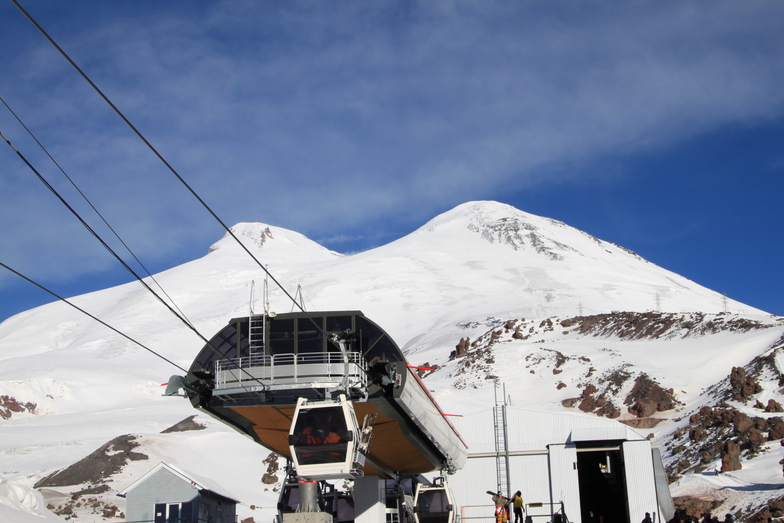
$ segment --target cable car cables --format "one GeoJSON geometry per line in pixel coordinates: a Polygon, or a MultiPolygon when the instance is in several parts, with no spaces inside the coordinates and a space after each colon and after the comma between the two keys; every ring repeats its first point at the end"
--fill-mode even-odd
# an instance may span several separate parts
{"type": "Polygon", "coordinates": [[[190,321],[154,277],[151,273],[120,236],[72,179],[65,171],[34,134],[0,95],[0,100],[3,104],[36,143],[70,183],[114,235],[123,246],[161,291],[169,300],[189,325],[190,321]]]}
{"type": "Polygon", "coordinates": [[[298,308],[309,317],[303,307],[296,300],[239,239],[234,233],[218,216],[210,207],[166,160],[157,150],[125,116],[93,82],[69,56],[48,34],[16,0],[10,0],[16,7],[55,48],[96,92],[114,111],[138,137],[198,201],[253,260],[275,283],[298,308]]]}
{"type": "Polygon", "coordinates": [[[110,100],[70,57],[16,0],[10,0],[16,7],[68,62],[79,74],[112,109],[191,194],[198,201],[245,252],[281,290],[290,301],[309,319],[316,329],[325,337],[328,336],[323,330],[311,317],[309,313],[305,310],[304,305],[299,303],[256,257],[248,248],[195,191],[174,168],[110,100]]]}
{"type": "MultiPolygon", "coordinates": [[[[143,285],[145,289],[155,296],[163,305],[201,339],[202,339],[209,348],[222,359],[226,356],[216,349],[207,338],[198,331],[193,324],[177,311],[146,283],[143,278],[136,273],[101,237],[57,191],[10,141],[1,131],[0,136],[26,165],[38,178],[61,202],[119,263],[143,285]]],[[[254,377],[244,369],[239,369],[245,373],[254,381],[258,382],[263,387],[267,386],[257,378],[254,377]]],[[[11,271],[18,275],[22,276],[15,271],[11,271]]],[[[2,265],[6,268],[11,270],[8,266],[2,265]]]]}
{"type": "Polygon", "coordinates": [[[130,341],[138,345],[158,357],[174,366],[187,374],[187,370],[136,340],[115,328],[71,302],[67,299],[62,297],[45,287],[15,270],[4,263],[0,262],[0,266],[6,269],[25,280],[48,293],[56,298],[72,307],[130,341]]]}
{"type": "Polygon", "coordinates": [[[204,339],[202,335],[184,318],[177,312],[150,287],[106,242],[101,237],[57,191],[40,173],[14,145],[0,131],[0,136],[12,149],[17,155],[38,178],[61,202],[79,221],[101,244],[129,272],[150,292],[174,314],[195,332],[204,339]]]}

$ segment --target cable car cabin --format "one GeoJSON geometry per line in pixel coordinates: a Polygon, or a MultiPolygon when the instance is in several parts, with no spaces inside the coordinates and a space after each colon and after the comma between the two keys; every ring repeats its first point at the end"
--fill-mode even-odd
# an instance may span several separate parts
{"type": "Polygon", "coordinates": [[[298,401],[289,435],[290,453],[293,458],[294,466],[298,476],[312,480],[335,479],[345,479],[361,476],[359,469],[364,463],[364,452],[367,446],[360,446],[363,441],[352,405],[342,393],[337,401],[309,402],[302,397],[298,401]]]}
{"type": "Polygon", "coordinates": [[[398,473],[419,474],[441,469],[453,472],[462,467],[466,459],[467,447],[417,376],[408,368],[402,352],[386,332],[358,311],[333,311],[253,316],[232,319],[198,354],[185,377],[172,376],[167,395],[183,388],[194,406],[205,411],[250,437],[263,446],[297,463],[300,468],[309,467],[313,477],[327,478],[324,465],[330,463],[340,477],[351,475],[373,475],[392,478],[398,473]],[[324,431],[321,447],[289,438],[306,431],[307,415],[315,415],[318,426],[311,429],[324,431]],[[368,420],[365,437],[372,435],[372,444],[360,452],[362,427],[358,427],[357,420],[368,420]],[[301,398],[301,416],[295,415],[301,398]],[[332,427],[339,439],[328,435],[332,427]]]}
{"type": "Polygon", "coordinates": [[[414,512],[417,523],[455,523],[455,514],[454,505],[451,492],[445,482],[443,477],[439,477],[434,479],[433,485],[419,484],[416,490],[414,502],[414,512]]]}

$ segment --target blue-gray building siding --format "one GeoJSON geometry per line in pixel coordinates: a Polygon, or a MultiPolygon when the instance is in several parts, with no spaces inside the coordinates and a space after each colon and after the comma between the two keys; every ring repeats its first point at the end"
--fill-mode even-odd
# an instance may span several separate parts
{"type": "Polygon", "coordinates": [[[200,496],[196,487],[165,469],[161,469],[135,488],[126,494],[126,522],[155,522],[155,503],[184,503],[193,501],[200,496]]]}
{"type": "Polygon", "coordinates": [[[172,511],[171,504],[190,504],[186,506],[175,507],[179,518],[185,518],[196,523],[236,523],[236,502],[210,490],[199,490],[196,485],[165,468],[161,468],[125,494],[126,500],[126,521],[130,523],[154,523],[168,521],[166,511],[172,511]],[[156,504],[159,509],[156,519],[156,504]]]}

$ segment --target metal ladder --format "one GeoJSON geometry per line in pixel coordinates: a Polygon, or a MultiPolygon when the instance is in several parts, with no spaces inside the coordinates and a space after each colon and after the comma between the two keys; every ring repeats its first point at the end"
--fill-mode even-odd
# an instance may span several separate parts
{"type": "Polygon", "coordinates": [[[505,385],[504,387],[504,393],[501,401],[499,402],[496,389],[495,404],[493,411],[495,438],[496,461],[497,477],[497,492],[503,492],[506,497],[510,497],[510,491],[509,464],[508,443],[506,417],[506,402],[505,385]]]}
{"type": "Polygon", "coordinates": [[[251,354],[259,352],[263,352],[264,346],[264,323],[265,315],[255,315],[251,314],[249,317],[249,349],[251,354]]]}

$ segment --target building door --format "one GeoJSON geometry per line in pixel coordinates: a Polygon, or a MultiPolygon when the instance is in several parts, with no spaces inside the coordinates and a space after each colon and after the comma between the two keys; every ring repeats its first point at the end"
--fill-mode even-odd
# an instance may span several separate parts
{"type": "Polygon", "coordinates": [[[155,504],[155,514],[154,523],[194,523],[193,512],[193,505],[190,501],[183,503],[159,503],[155,504]]]}
{"type": "Polygon", "coordinates": [[[595,447],[596,441],[589,447],[577,448],[577,457],[580,492],[580,510],[583,523],[630,523],[628,517],[624,463],[622,452],[618,446],[604,447],[595,447]]]}

